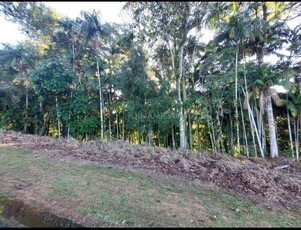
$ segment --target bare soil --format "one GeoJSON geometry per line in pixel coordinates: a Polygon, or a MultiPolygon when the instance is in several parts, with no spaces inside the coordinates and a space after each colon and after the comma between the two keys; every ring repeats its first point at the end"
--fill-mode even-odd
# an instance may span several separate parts
{"type": "MultiPolygon", "coordinates": [[[[216,153],[195,152],[187,150],[173,150],[165,148],[155,147],[150,147],[142,145],[134,145],[128,142],[119,141],[109,142],[98,140],[89,141],[85,143],[74,139],[57,139],[49,137],[32,135],[26,135],[10,130],[0,130],[0,146],[12,146],[42,154],[48,155],[59,160],[61,159],[68,160],[82,164],[87,161],[118,168],[135,171],[151,177],[170,179],[175,180],[179,183],[188,184],[196,180],[201,181],[209,186],[212,185],[222,189],[231,189],[237,193],[250,198],[257,203],[272,209],[282,209],[290,207],[301,208],[301,164],[295,160],[281,157],[274,159],[251,158],[241,157],[233,157],[216,153]]],[[[16,187],[20,192],[24,191],[24,198],[29,196],[26,191],[16,187]]],[[[60,208],[58,204],[56,207],[60,208]]]]}

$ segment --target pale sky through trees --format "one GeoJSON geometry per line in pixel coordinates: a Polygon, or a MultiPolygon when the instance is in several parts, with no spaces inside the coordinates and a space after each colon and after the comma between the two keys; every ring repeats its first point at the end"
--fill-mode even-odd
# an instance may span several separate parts
{"type": "MultiPolygon", "coordinates": [[[[121,14],[121,10],[123,6],[126,2],[115,2],[44,2],[44,4],[56,10],[59,14],[70,17],[71,19],[75,19],[76,17],[80,17],[81,10],[90,12],[94,9],[101,12],[101,19],[103,23],[109,22],[120,23],[129,22],[129,18],[126,14],[121,14]]],[[[0,34],[0,43],[8,43],[15,44],[19,41],[25,40],[26,36],[21,33],[17,24],[8,21],[4,19],[5,18],[0,14],[0,29],[5,32],[0,34]]],[[[213,34],[209,31],[203,35],[202,39],[205,42],[207,42],[212,38],[213,34]]]]}
{"type": "MultiPolygon", "coordinates": [[[[46,5],[56,10],[58,13],[71,18],[71,19],[75,19],[76,17],[80,17],[80,13],[82,10],[90,12],[94,9],[101,12],[101,19],[103,23],[109,22],[120,23],[128,22],[130,20],[128,16],[120,13],[123,6],[126,2],[124,1],[115,2],[42,2],[46,5]]],[[[7,43],[16,44],[26,39],[26,36],[21,33],[18,25],[12,22],[5,20],[1,14],[0,17],[0,29],[5,32],[0,33],[0,47],[2,43],[7,43]]],[[[213,38],[213,32],[209,31],[206,31],[201,38],[203,42],[207,43],[209,41],[213,38]]],[[[277,63],[277,58],[274,54],[269,56],[265,57],[265,62],[277,63]]],[[[298,17],[294,23],[292,24],[300,23],[300,19],[298,17]]],[[[278,52],[281,53],[286,54],[288,53],[282,50],[278,52]]]]}
{"type": "MultiPolygon", "coordinates": [[[[126,2],[42,2],[46,5],[54,9],[60,14],[70,17],[71,19],[75,19],[76,17],[80,17],[81,10],[92,12],[93,9],[101,11],[101,19],[103,23],[108,22],[123,23],[126,19],[125,15],[121,16],[120,11],[123,6],[126,2]]],[[[0,34],[0,43],[8,43],[15,44],[19,41],[25,40],[27,38],[20,31],[17,24],[7,21],[1,14],[0,19],[0,27],[1,31],[5,31],[0,34]]]]}
{"type": "MultiPolygon", "coordinates": [[[[121,12],[122,7],[126,2],[117,1],[115,2],[44,2],[45,5],[55,9],[55,11],[64,16],[74,19],[77,17],[80,17],[80,13],[83,9],[85,11],[92,12],[94,8],[97,12],[99,10],[101,14],[101,20],[103,24],[107,22],[122,23],[129,22],[129,16],[121,12]]],[[[5,32],[0,34],[0,48],[2,43],[7,43],[16,44],[26,39],[26,36],[22,34],[20,30],[18,25],[12,22],[6,21],[2,15],[0,16],[0,29],[5,32]]],[[[213,37],[213,32],[207,30],[202,36],[201,40],[206,43],[210,41],[213,37]]],[[[269,55],[264,58],[264,62],[276,63],[278,59],[275,55],[269,55]]],[[[277,87],[276,85],[277,90],[283,92],[285,91],[283,87],[277,87]]],[[[279,51],[279,53],[288,53],[283,51],[279,51]]]]}

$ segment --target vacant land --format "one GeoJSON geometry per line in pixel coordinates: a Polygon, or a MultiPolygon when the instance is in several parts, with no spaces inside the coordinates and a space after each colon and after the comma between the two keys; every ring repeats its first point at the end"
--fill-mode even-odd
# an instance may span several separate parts
{"type": "Polygon", "coordinates": [[[59,140],[48,137],[42,137],[31,135],[23,135],[14,131],[0,130],[0,195],[21,200],[25,203],[41,208],[61,217],[73,220],[77,223],[89,227],[122,226],[129,227],[301,227],[301,189],[300,164],[289,159],[279,158],[273,161],[262,159],[232,158],[218,154],[194,153],[187,150],[183,151],[173,151],[161,148],[142,146],[136,146],[126,142],[120,142],[108,143],[97,140],[84,143],[74,140],[59,140]],[[290,165],[282,170],[282,165],[290,165]]]}

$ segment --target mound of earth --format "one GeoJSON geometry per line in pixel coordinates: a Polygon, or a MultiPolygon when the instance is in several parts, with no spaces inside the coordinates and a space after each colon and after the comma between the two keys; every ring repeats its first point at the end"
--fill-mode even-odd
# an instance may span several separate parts
{"type": "Polygon", "coordinates": [[[183,149],[175,150],[157,147],[150,147],[143,145],[135,145],[125,141],[119,141],[109,142],[98,140],[92,140],[85,143],[72,138],[68,140],[63,138],[57,139],[51,137],[32,135],[26,135],[10,130],[6,130],[0,129],[0,146],[16,146],[23,149],[30,150],[36,150],[41,153],[45,153],[60,157],[70,156],[79,159],[83,159],[102,163],[106,162],[118,165],[130,166],[133,168],[158,171],[174,175],[178,175],[192,179],[198,179],[204,182],[212,182],[222,188],[228,188],[245,195],[251,198],[255,201],[269,207],[277,208],[290,207],[301,207],[301,164],[291,159],[281,157],[274,159],[251,158],[241,157],[233,157],[216,153],[195,152],[183,149]]]}

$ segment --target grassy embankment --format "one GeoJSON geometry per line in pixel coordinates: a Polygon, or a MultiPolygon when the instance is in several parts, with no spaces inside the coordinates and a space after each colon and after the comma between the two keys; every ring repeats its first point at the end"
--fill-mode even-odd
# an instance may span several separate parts
{"type": "Polygon", "coordinates": [[[173,227],[301,227],[301,210],[274,210],[265,208],[253,202],[230,191],[218,190],[207,186],[198,181],[183,181],[173,177],[157,176],[148,176],[143,173],[133,172],[88,162],[83,160],[61,159],[53,158],[49,155],[26,151],[14,148],[0,147],[0,195],[22,199],[34,205],[41,206],[64,218],[68,218],[86,226],[96,226],[173,227]]]}

